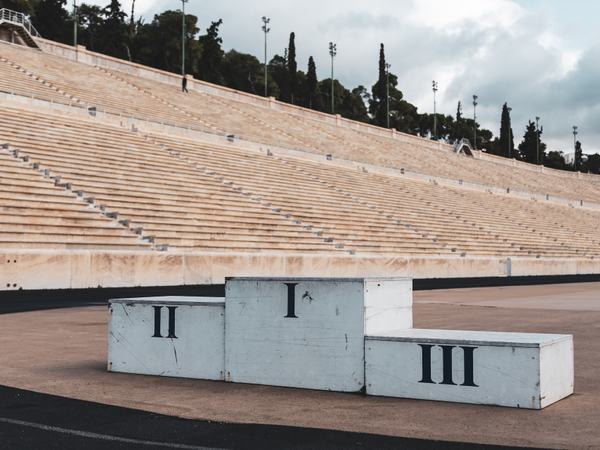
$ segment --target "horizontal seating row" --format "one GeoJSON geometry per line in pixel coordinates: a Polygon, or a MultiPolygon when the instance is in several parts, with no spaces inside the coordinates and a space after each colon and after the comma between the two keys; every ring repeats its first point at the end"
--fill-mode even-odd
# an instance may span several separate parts
{"type": "Polygon", "coordinates": [[[140,234],[153,237],[155,244],[183,250],[321,253],[347,253],[383,255],[474,255],[560,257],[600,257],[600,242],[591,226],[600,216],[594,212],[466,189],[445,187],[432,183],[350,169],[331,162],[320,162],[298,157],[270,156],[260,152],[161,135],[146,135],[88,120],[81,120],[7,107],[0,118],[0,143],[8,143],[17,156],[29,158],[26,164],[4,149],[4,159],[12,163],[3,165],[4,176],[0,178],[0,222],[5,237],[2,242],[29,240],[31,245],[57,243],[71,245],[68,231],[82,226],[95,227],[99,216],[110,225],[101,231],[89,232],[88,245],[111,238],[116,245],[140,241],[140,234]],[[86,203],[102,207],[115,218],[111,221],[86,203]],[[59,213],[44,223],[44,211],[54,209],[59,213]],[[44,170],[58,180],[59,186],[42,174],[44,170]],[[5,220],[14,213],[15,219],[5,220]]]}
{"type": "MultiPolygon", "coordinates": [[[[301,170],[295,173],[282,170],[280,165],[273,165],[273,157],[261,155],[244,156],[231,149],[224,149],[217,156],[215,147],[206,148],[199,144],[178,142],[170,142],[171,147],[190,160],[220,175],[254,195],[259,196],[306,223],[311,223],[330,235],[352,223],[350,208],[356,209],[366,222],[375,223],[395,218],[395,233],[403,223],[417,233],[420,241],[430,239],[434,242],[444,243],[447,248],[479,254],[554,256],[579,256],[597,253],[597,249],[589,249],[589,235],[576,240],[549,226],[546,219],[540,220],[532,213],[519,221],[489,213],[476,202],[488,201],[500,208],[503,202],[511,201],[516,213],[530,202],[471,191],[444,188],[432,184],[362,173],[299,159],[285,161],[285,165],[301,170]],[[313,198],[305,188],[310,178],[323,182],[313,198]],[[328,204],[332,205],[334,220],[329,223],[324,207],[328,204]],[[323,187],[329,188],[328,198],[317,200],[323,187]],[[326,226],[336,219],[341,221],[334,232],[326,226]],[[294,177],[302,181],[303,190],[294,189],[294,177]],[[535,225],[545,228],[544,234],[536,232],[535,225]],[[381,212],[371,219],[374,210],[381,212]]],[[[358,243],[359,234],[353,229],[353,235],[333,235],[351,247],[358,243]]],[[[387,236],[381,240],[393,250],[393,238],[387,236]]],[[[162,138],[158,140],[166,145],[169,138],[162,138]]],[[[374,233],[370,232],[369,237],[374,239],[374,233]]]]}
{"type": "Polygon", "coordinates": [[[317,233],[294,223],[283,215],[254,201],[223,183],[172,156],[166,150],[131,131],[68,120],[62,117],[8,110],[0,119],[0,138],[42,169],[48,169],[84,201],[102,206],[132,229],[142,227],[145,236],[153,236],[155,244],[191,249],[245,249],[253,251],[339,252],[343,250],[317,233]],[[175,232],[169,227],[174,223],[188,226],[186,231],[175,232]],[[256,228],[257,223],[264,229],[256,228]]]}
{"type": "Polygon", "coordinates": [[[89,247],[111,249],[142,250],[151,248],[150,244],[142,240],[140,236],[126,229],[83,203],[74,195],[55,185],[53,181],[15,157],[5,149],[0,149],[0,247],[11,248],[85,248],[89,247]],[[33,188],[18,182],[16,175],[30,183],[35,183],[33,188]]]}

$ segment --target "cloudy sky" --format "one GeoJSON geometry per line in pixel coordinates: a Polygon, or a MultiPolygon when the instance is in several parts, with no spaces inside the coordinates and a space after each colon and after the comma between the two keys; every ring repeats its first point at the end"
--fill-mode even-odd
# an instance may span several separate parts
{"type": "MultiPolygon", "coordinates": [[[[479,95],[478,119],[483,126],[498,134],[501,105],[506,101],[512,108],[513,129],[517,145],[522,137],[527,120],[540,116],[545,140],[551,149],[572,151],[572,125],[578,125],[585,154],[600,151],[600,49],[596,22],[600,14],[600,2],[593,0],[414,0],[304,0],[300,1],[284,0],[190,0],[185,9],[198,16],[201,28],[205,29],[213,19],[223,18],[221,30],[225,50],[232,48],[262,56],[263,35],[260,28],[262,15],[270,16],[269,56],[276,52],[282,54],[291,31],[295,32],[299,67],[305,70],[308,56],[314,56],[320,77],[327,77],[330,69],[328,41],[337,42],[336,75],[348,88],[361,84],[370,87],[376,79],[379,42],[385,44],[387,60],[399,78],[399,86],[407,100],[417,105],[420,111],[433,111],[431,82],[434,78],[439,83],[438,112],[455,115],[457,101],[463,101],[465,115],[472,115],[472,94],[479,95]]],[[[136,0],[137,13],[149,21],[157,11],[180,8],[180,0],[136,0]]],[[[122,0],[123,7],[129,10],[132,0],[122,0]]],[[[101,6],[109,1],[93,0],[101,6]]]]}

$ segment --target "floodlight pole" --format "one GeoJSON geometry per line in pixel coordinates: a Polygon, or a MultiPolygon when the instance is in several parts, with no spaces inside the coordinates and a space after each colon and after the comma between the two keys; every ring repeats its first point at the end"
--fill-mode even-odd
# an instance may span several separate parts
{"type": "Polygon", "coordinates": [[[386,125],[389,130],[390,127],[390,104],[389,99],[390,101],[389,88],[389,70],[392,66],[388,63],[385,64],[386,72],[386,113],[387,111],[386,120],[386,125]]]}
{"type": "Polygon", "coordinates": [[[536,122],[536,161],[539,166],[540,162],[540,156],[539,143],[540,139],[539,132],[539,123],[540,117],[536,116],[535,118],[536,122]]]}
{"type": "Polygon", "coordinates": [[[78,12],[76,0],[73,0],[73,40],[75,49],[77,50],[78,40],[78,12]]]}
{"type": "Polygon", "coordinates": [[[268,74],[267,51],[267,35],[270,30],[268,26],[270,19],[265,16],[262,17],[263,24],[262,29],[264,33],[264,96],[267,97],[268,95],[268,74]]]}
{"type": "Polygon", "coordinates": [[[573,128],[574,148],[574,169],[577,170],[577,163],[576,144],[576,137],[578,133],[578,127],[576,126],[571,127],[573,128]]]}
{"type": "Polygon", "coordinates": [[[437,140],[437,123],[436,102],[436,93],[438,89],[438,84],[434,79],[432,82],[433,97],[434,107],[434,123],[433,130],[434,140],[437,140]]]}
{"type": "Polygon", "coordinates": [[[185,3],[189,1],[190,0],[181,0],[182,4],[182,63],[181,70],[182,76],[185,76],[185,35],[186,31],[185,22],[185,3]]]}
{"type": "Polygon", "coordinates": [[[477,95],[473,95],[474,119],[474,145],[474,149],[477,150],[477,134],[476,115],[476,107],[478,104],[477,99],[478,101],[478,97],[477,95]]]}
{"type": "Polygon", "coordinates": [[[337,53],[337,46],[334,42],[329,42],[329,53],[331,57],[331,113],[334,114],[334,59],[337,53]]]}
{"type": "MultiPolygon", "coordinates": [[[[511,158],[512,157],[511,146],[511,130],[510,121],[509,121],[507,133],[508,134],[507,147],[507,152],[508,158],[511,158]]],[[[511,107],[507,107],[507,109],[510,119],[510,113],[512,110],[512,108],[511,107]]]]}

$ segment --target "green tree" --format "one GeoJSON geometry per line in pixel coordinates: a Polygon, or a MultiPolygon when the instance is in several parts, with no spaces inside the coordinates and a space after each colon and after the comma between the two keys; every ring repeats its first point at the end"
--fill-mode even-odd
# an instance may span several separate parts
{"type": "MultiPolygon", "coordinates": [[[[334,82],[334,106],[336,113],[346,118],[366,122],[368,121],[368,112],[361,95],[363,93],[357,88],[351,91],[345,87],[336,79],[334,82]]],[[[328,105],[326,109],[329,111],[331,86],[331,77],[320,81],[318,85],[318,89],[321,93],[321,104],[328,105]]]]}
{"type": "Polygon", "coordinates": [[[400,99],[394,97],[390,94],[390,112],[391,116],[390,121],[390,126],[404,133],[417,134],[419,129],[419,116],[417,107],[406,101],[401,98],[402,94],[398,91],[400,94],[400,99]]]}
{"type": "Polygon", "coordinates": [[[222,39],[219,35],[219,28],[224,21],[220,19],[217,21],[213,21],[207,30],[205,35],[200,36],[198,40],[201,48],[201,53],[197,75],[199,79],[218,84],[222,84],[223,80],[223,76],[221,72],[221,68],[223,60],[224,52],[221,47],[222,39]]]}
{"type": "Polygon", "coordinates": [[[268,67],[269,75],[269,80],[270,80],[268,92],[273,96],[282,101],[286,101],[290,97],[289,92],[289,74],[287,60],[287,49],[284,50],[284,55],[275,54],[269,63],[268,67]],[[271,89],[272,86],[275,89],[271,89]]]}
{"type": "Polygon", "coordinates": [[[581,143],[580,141],[576,141],[575,147],[574,162],[574,167],[575,171],[580,170],[582,167],[582,163],[583,155],[581,143]]]}
{"type": "Polygon", "coordinates": [[[477,149],[484,149],[488,151],[496,146],[498,142],[493,140],[493,133],[489,130],[481,128],[472,118],[466,118],[463,116],[462,105],[460,100],[457,105],[456,120],[448,120],[452,116],[440,117],[438,115],[438,123],[442,122],[447,129],[447,140],[453,143],[463,139],[468,139],[472,146],[473,144],[473,136],[474,128],[477,128],[477,149]]]}
{"type": "Polygon", "coordinates": [[[34,10],[34,6],[32,1],[28,0],[0,0],[0,9],[5,8],[15,11],[23,13],[29,16],[33,14],[34,10]]]}
{"type": "Polygon", "coordinates": [[[293,104],[297,95],[298,87],[298,81],[297,66],[296,57],[295,38],[295,34],[293,31],[290,35],[289,39],[287,65],[288,69],[289,101],[293,104]]]}
{"type": "Polygon", "coordinates": [[[535,122],[529,121],[522,141],[518,146],[520,158],[529,163],[537,163],[538,158],[537,153],[537,143],[539,142],[540,163],[544,161],[544,156],[546,147],[545,143],[541,142],[542,129],[540,129],[538,134],[535,122]]]}
{"type": "Polygon", "coordinates": [[[231,50],[224,55],[222,66],[222,73],[225,84],[229,87],[251,93],[260,95],[262,93],[261,89],[264,84],[264,71],[262,65],[255,56],[248,54],[238,52],[234,50],[231,50]]]}
{"type": "Polygon", "coordinates": [[[129,37],[129,28],[125,20],[128,15],[121,9],[121,5],[118,0],[113,0],[101,11],[104,19],[100,25],[98,31],[96,38],[96,44],[98,47],[98,51],[111,56],[124,59],[124,58],[131,59],[131,55],[129,37]]]}
{"type": "Polygon", "coordinates": [[[102,10],[99,6],[82,3],[78,9],[78,41],[88,49],[94,51],[101,51],[102,49],[98,48],[97,42],[98,38],[101,34],[101,28],[103,21],[102,10]]]}
{"type": "Polygon", "coordinates": [[[462,105],[460,101],[458,101],[457,108],[456,117],[452,124],[452,128],[450,132],[448,137],[451,142],[455,142],[461,139],[466,138],[473,139],[469,136],[472,136],[472,128],[464,118],[462,114],[462,105]]]}
{"type": "Polygon", "coordinates": [[[69,14],[65,8],[66,0],[40,0],[34,6],[34,17],[33,24],[42,37],[52,40],[64,43],[72,43],[72,36],[71,32],[73,27],[73,21],[69,14]]]}
{"type": "Polygon", "coordinates": [[[478,149],[483,149],[487,151],[493,144],[493,134],[490,130],[483,128],[479,128],[477,135],[478,149]]]}
{"type": "Polygon", "coordinates": [[[349,92],[345,89],[342,105],[339,112],[343,117],[350,119],[364,122],[368,122],[368,113],[367,108],[363,100],[364,92],[364,86],[360,86],[349,92]]]}
{"type": "MultiPolygon", "coordinates": [[[[139,63],[160,69],[176,73],[181,73],[181,23],[182,19],[181,12],[169,10],[154,16],[152,22],[147,24],[138,23],[133,45],[133,60],[139,63]]],[[[196,74],[197,70],[195,66],[199,58],[199,44],[194,38],[198,32],[196,16],[186,14],[186,62],[186,66],[191,69],[186,72],[196,74]]]]}
{"type": "Polygon", "coordinates": [[[373,85],[371,90],[372,94],[369,100],[369,112],[373,123],[383,127],[387,126],[387,95],[389,91],[389,103],[390,127],[395,128],[401,131],[416,134],[419,127],[418,123],[419,119],[416,107],[403,99],[403,95],[401,91],[397,89],[398,79],[396,75],[392,73],[388,73],[386,66],[385,52],[384,45],[380,43],[378,81],[373,85]]]}
{"type": "Polygon", "coordinates": [[[600,174],[600,154],[597,153],[595,154],[588,155],[588,156],[587,160],[583,163],[583,170],[590,173],[600,174]]]}
{"type": "MultiPolygon", "coordinates": [[[[308,62],[308,66],[306,78],[306,95],[307,103],[309,108],[313,108],[313,103],[320,99],[320,95],[318,89],[318,81],[316,73],[316,66],[314,60],[312,56],[310,56],[308,62]]],[[[316,109],[322,109],[322,105],[318,105],[314,104],[316,109]]]]}
{"type": "Polygon", "coordinates": [[[502,108],[501,117],[500,132],[495,146],[492,147],[494,153],[501,156],[510,157],[514,155],[514,144],[513,133],[511,125],[511,121],[510,112],[506,103],[504,103],[502,108]]]}
{"type": "MultiPolygon", "coordinates": [[[[449,141],[453,140],[452,137],[455,127],[455,122],[453,117],[449,115],[447,116],[437,113],[437,130],[438,140],[445,140],[449,141]]],[[[423,113],[425,114],[419,114],[417,121],[418,125],[416,131],[419,136],[424,137],[433,136],[434,118],[434,114],[423,113]]]]}
{"type": "Polygon", "coordinates": [[[387,126],[387,108],[386,99],[388,91],[388,80],[386,64],[384,44],[381,42],[379,51],[378,74],[378,80],[372,87],[372,97],[369,106],[369,111],[373,119],[374,124],[381,126],[387,126]]]}
{"type": "Polygon", "coordinates": [[[557,151],[549,151],[544,160],[544,165],[551,168],[562,170],[568,170],[569,168],[565,161],[563,152],[557,151]]]}
{"type": "MultiPolygon", "coordinates": [[[[362,85],[360,85],[355,88],[354,88],[352,92],[356,95],[358,95],[362,100],[364,105],[368,106],[371,99],[371,95],[369,91],[362,85]]],[[[367,115],[367,120],[368,118],[368,113],[367,115]]]]}

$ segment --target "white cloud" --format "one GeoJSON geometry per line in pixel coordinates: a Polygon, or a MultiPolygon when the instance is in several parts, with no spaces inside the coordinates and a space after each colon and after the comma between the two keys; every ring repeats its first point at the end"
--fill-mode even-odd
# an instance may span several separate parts
{"type": "Polygon", "coordinates": [[[466,0],[456,1],[434,0],[415,0],[409,12],[410,20],[418,24],[435,29],[444,34],[457,34],[463,32],[468,28],[473,28],[481,30],[500,27],[508,28],[524,15],[524,9],[510,0],[466,0]]]}

